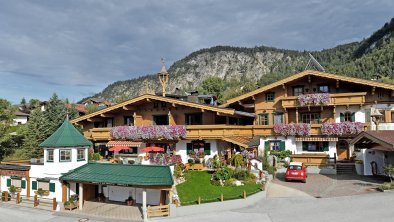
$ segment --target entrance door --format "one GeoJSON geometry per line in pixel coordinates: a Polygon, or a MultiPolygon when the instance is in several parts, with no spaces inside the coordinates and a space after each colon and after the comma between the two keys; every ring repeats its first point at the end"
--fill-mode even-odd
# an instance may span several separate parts
{"type": "Polygon", "coordinates": [[[349,145],[347,141],[343,140],[339,140],[337,143],[337,159],[340,160],[349,159],[349,145]]]}
{"type": "Polygon", "coordinates": [[[98,189],[98,185],[90,184],[83,184],[83,199],[86,200],[94,200],[96,198],[98,189]]]}

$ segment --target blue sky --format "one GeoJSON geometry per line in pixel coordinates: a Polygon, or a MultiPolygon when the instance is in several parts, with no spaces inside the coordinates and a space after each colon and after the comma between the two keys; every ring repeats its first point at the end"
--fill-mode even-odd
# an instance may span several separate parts
{"type": "Polygon", "coordinates": [[[260,0],[248,1],[230,0],[200,1],[192,0],[172,1],[160,0],[156,1],[96,0],[56,0],[16,1],[0,0],[0,97],[18,103],[22,97],[46,100],[55,92],[61,97],[75,101],[100,91],[110,83],[157,72],[161,69],[160,58],[164,57],[168,66],[196,50],[217,45],[226,45],[252,47],[262,45],[299,50],[319,50],[354,41],[359,41],[367,37],[393,17],[394,0],[332,0],[328,1],[260,0]]]}

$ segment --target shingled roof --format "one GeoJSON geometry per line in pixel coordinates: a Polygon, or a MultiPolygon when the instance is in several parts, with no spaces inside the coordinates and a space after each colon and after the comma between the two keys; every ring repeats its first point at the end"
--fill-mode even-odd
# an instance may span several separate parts
{"type": "Polygon", "coordinates": [[[61,126],[49,137],[43,142],[40,145],[40,147],[73,147],[90,146],[93,144],[83,136],[69,121],[65,120],[61,126]]]}
{"type": "Polygon", "coordinates": [[[129,165],[117,164],[95,163],[88,163],[67,173],[60,177],[60,180],[65,181],[86,182],[101,183],[125,185],[155,186],[172,186],[174,182],[172,176],[171,171],[169,166],[153,165],[129,165]]]}

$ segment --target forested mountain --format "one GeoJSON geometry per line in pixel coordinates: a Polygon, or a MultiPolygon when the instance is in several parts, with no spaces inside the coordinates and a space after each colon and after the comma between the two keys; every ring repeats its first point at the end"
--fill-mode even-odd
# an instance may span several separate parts
{"type": "MultiPolygon", "coordinates": [[[[296,51],[263,46],[251,48],[224,46],[218,46],[199,50],[176,62],[169,69],[170,77],[168,90],[173,93],[176,87],[185,90],[198,89],[203,80],[213,76],[223,79],[226,86],[225,100],[290,75],[304,70],[309,58],[308,53],[312,54],[328,72],[361,78],[370,79],[372,75],[378,74],[382,76],[384,81],[392,83],[394,78],[394,17],[390,22],[361,42],[355,42],[319,51],[296,51]]],[[[112,83],[101,92],[94,96],[116,101],[123,100],[145,93],[148,87],[151,92],[160,91],[157,75],[153,74],[134,79],[112,83]]]]}

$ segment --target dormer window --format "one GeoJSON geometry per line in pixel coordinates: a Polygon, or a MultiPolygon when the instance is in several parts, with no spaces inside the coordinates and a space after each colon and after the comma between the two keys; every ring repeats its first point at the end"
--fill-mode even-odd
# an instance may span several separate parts
{"type": "Polygon", "coordinates": [[[293,89],[293,96],[298,96],[303,94],[304,92],[304,86],[294,86],[293,89]]]}
{"type": "Polygon", "coordinates": [[[319,88],[319,93],[329,93],[329,86],[327,85],[320,85],[319,88]]]}
{"type": "Polygon", "coordinates": [[[47,162],[54,162],[54,149],[47,149],[47,162]]]}
{"type": "Polygon", "coordinates": [[[269,92],[265,94],[266,98],[266,102],[274,102],[275,97],[275,93],[273,92],[269,92]]]}
{"type": "Polygon", "coordinates": [[[71,162],[71,150],[69,149],[62,149],[64,150],[60,150],[60,162],[71,162]]]}

